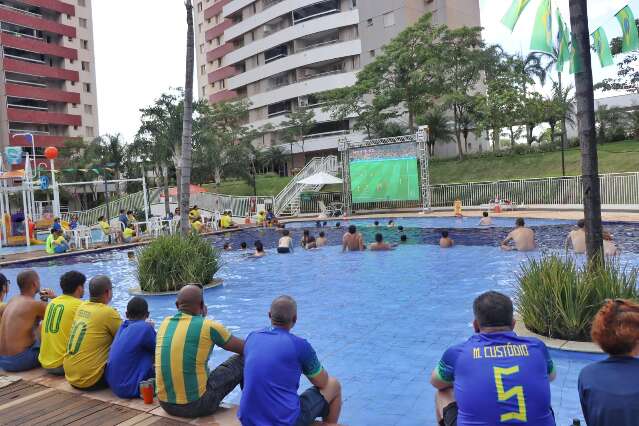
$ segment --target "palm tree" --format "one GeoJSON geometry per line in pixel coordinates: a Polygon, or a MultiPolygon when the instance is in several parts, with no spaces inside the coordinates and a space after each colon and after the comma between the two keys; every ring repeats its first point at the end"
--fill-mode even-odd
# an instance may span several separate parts
{"type": "Polygon", "coordinates": [[[428,148],[430,157],[434,157],[434,149],[436,141],[447,142],[452,142],[456,140],[454,129],[451,127],[450,122],[444,111],[438,108],[434,108],[426,113],[419,121],[421,125],[429,125],[429,131],[428,148]]]}
{"type": "Polygon", "coordinates": [[[185,91],[181,155],[181,172],[179,185],[181,186],[180,203],[180,225],[182,234],[187,235],[191,230],[189,219],[190,197],[190,188],[192,161],[192,139],[193,117],[193,85],[194,63],[194,35],[193,12],[192,0],[186,0],[185,4],[187,15],[187,43],[186,66],[185,91]]]}
{"type": "MultiPolygon", "coordinates": [[[[546,66],[544,68],[542,57],[536,52],[530,52],[525,58],[520,56],[515,59],[515,63],[521,77],[521,83],[522,97],[526,99],[528,86],[536,78],[538,79],[541,85],[545,85],[547,74],[546,66]]],[[[526,129],[527,141],[529,145],[533,143],[533,130],[534,130],[528,120],[524,117],[524,121],[526,122],[526,129]]]]}

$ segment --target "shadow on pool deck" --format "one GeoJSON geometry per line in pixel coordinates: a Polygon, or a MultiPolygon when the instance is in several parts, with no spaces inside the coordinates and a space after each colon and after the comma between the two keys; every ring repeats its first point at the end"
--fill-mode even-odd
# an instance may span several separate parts
{"type": "MultiPolygon", "coordinates": [[[[237,416],[237,406],[233,405],[223,404],[214,415],[195,419],[186,419],[170,416],[160,407],[156,398],[152,404],[146,404],[140,399],[121,399],[114,395],[110,389],[92,392],[82,392],[70,386],[63,377],[51,376],[43,369],[35,369],[28,372],[0,374],[0,412],[1,424],[14,424],[63,425],[79,422],[84,425],[157,426],[197,425],[218,426],[241,426],[237,416]]],[[[313,426],[323,426],[324,422],[315,422],[313,426]]]]}

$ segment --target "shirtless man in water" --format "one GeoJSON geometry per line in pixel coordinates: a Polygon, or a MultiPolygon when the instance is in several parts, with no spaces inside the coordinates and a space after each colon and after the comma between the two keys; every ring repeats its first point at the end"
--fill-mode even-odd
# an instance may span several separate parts
{"type": "Polygon", "coordinates": [[[383,241],[383,236],[380,232],[375,235],[375,243],[373,243],[369,245],[369,249],[372,251],[380,251],[393,250],[393,246],[383,241]]]}
{"type": "Polygon", "coordinates": [[[0,324],[0,368],[10,372],[16,372],[30,370],[39,366],[38,356],[39,356],[40,343],[37,337],[40,336],[40,322],[44,316],[48,299],[55,298],[53,291],[48,289],[40,290],[40,280],[38,274],[33,270],[25,270],[18,275],[17,282],[20,291],[20,295],[13,297],[5,307],[0,324]],[[42,301],[37,301],[33,298],[39,294],[42,301]]]}
{"type": "Polygon", "coordinates": [[[362,235],[358,233],[355,225],[350,225],[347,233],[343,237],[343,251],[360,251],[365,250],[365,246],[362,235]]]}
{"type": "Polygon", "coordinates": [[[516,218],[516,228],[508,234],[507,238],[502,241],[501,245],[501,249],[509,251],[514,249],[520,251],[530,251],[535,250],[536,246],[535,241],[535,235],[532,229],[525,227],[525,222],[523,218],[516,218]],[[514,241],[514,248],[508,244],[510,241],[514,241]]]}
{"type": "Polygon", "coordinates": [[[566,240],[566,246],[567,248],[569,241],[572,245],[573,251],[580,254],[586,253],[586,236],[584,226],[585,228],[585,221],[582,219],[577,222],[577,229],[571,230],[566,240]]]}

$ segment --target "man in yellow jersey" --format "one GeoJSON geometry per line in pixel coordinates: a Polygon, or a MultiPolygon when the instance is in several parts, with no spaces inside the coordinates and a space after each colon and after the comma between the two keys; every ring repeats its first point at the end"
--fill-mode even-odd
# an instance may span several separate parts
{"type": "Polygon", "coordinates": [[[175,416],[191,418],[212,415],[222,401],[243,379],[243,351],[244,341],[235,337],[222,325],[206,318],[207,310],[204,302],[202,289],[195,285],[187,285],[179,291],[176,304],[179,312],[174,316],[165,318],[158,331],[155,355],[157,393],[160,404],[167,413],[175,416]],[[214,345],[218,345],[228,351],[238,354],[227,360],[210,373],[207,366],[214,345]]]}
{"type": "Polygon", "coordinates": [[[88,391],[107,388],[108,386],[104,377],[104,372],[111,344],[119,328],[122,321],[117,311],[108,305],[112,298],[112,282],[107,276],[95,276],[89,283],[90,301],[84,302],[77,309],[71,330],[63,365],[67,381],[75,388],[88,391]]]}
{"type": "Polygon", "coordinates": [[[53,299],[46,309],[41,329],[41,344],[39,358],[40,365],[49,373],[60,376],[64,375],[63,363],[71,329],[75,315],[84,295],[85,275],[76,271],[68,271],[60,277],[60,284],[63,294],[53,299]]]}

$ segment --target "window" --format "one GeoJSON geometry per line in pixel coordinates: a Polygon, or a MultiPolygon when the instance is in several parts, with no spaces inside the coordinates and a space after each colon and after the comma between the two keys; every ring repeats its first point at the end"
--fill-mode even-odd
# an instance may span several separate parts
{"type": "Polygon", "coordinates": [[[87,19],[83,18],[79,18],[79,26],[82,28],[87,28],[87,19]]]}
{"type": "Polygon", "coordinates": [[[87,126],[85,129],[87,138],[88,137],[94,137],[94,131],[93,127],[87,126]]]}
{"type": "Polygon", "coordinates": [[[202,23],[198,24],[198,30],[201,34],[202,30],[202,23]]]}
{"type": "Polygon", "coordinates": [[[216,67],[218,68],[222,67],[222,59],[220,58],[219,57],[216,61],[216,67]]]}
{"type": "Polygon", "coordinates": [[[84,110],[85,114],[93,114],[93,106],[89,104],[85,104],[84,106],[84,110]]]}
{"type": "Polygon", "coordinates": [[[91,93],[91,84],[89,83],[84,83],[83,86],[83,91],[86,93],[91,93]]]}
{"type": "Polygon", "coordinates": [[[90,63],[85,61],[82,61],[81,63],[81,67],[82,71],[90,71],[90,63]]]}
{"type": "Polygon", "coordinates": [[[390,27],[395,25],[394,12],[390,11],[392,12],[385,13],[383,16],[384,27],[390,27]]]}
{"type": "Polygon", "coordinates": [[[369,51],[370,57],[375,57],[376,54],[374,49],[373,49],[369,51]]]}
{"type": "Polygon", "coordinates": [[[340,11],[340,0],[325,0],[293,11],[293,18],[294,24],[304,21],[312,19],[332,13],[336,13],[340,11]]]}
{"type": "Polygon", "coordinates": [[[265,63],[268,63],[287,56],[288,54],[288,49],[287,45],[281,45],[279,46],[278,46],[268,50],[264,53],[265,57],[265,63]]]}
{"type": "Polygon", "coordinates": [[[267,109],[267,113],[269,117],[273,116],[278,115],[289,113],[291,112],[291,102],[292,101],[289,100],[285,101],[269,105],[268,105],[267,109]]]}
{"type": "Polygon", "coordinates": [[[216,46],[220,46],[221,44],[221,37],[219,36],[215,38],[216,42],[216,46]]]}
{"type": "Polygon", "coordinates": [[[200,44],[199,49],[200,53],[203,53],[204,51],[204,44],[200,44]]]}
{"type": "Polygon", "coordinates": [[[373,26],[373,20],[374,19],[371,18],[367,19],[367,26],[373,26]]]}
{"type": "Polygon", "coordinates": [[[205,73],[205,65],[201,65],[200,68],[200,74],[204,75],[205,73]]]}
{"type": "Polygon", "coordinates": [[[68,41],[71,42],[73,42],[73,38],[72,37],[68,37],[68,41]]]}
{"type": "Polygon", "coordinates": [[[82,6],[82,7],[86,6],[86,0],[78,0],[77,4],[79,5],[77,6],[82,6]]]}
{"type": "Polygon", "coordinates": [[[202,12],[203,8],[203,6],[201,2],[200,1],[197,5],[197,10],[198,12],[202,12]]]}
{"type": "Polygon", "coordinates": [[[221,89],[225,89],[225,80],[223,79],[224,80],[220,80],[219,83],[219,88],[221,89]]]}
{"type": "Polygon", "coordinates": [[[88,40],[82,40],[81,38],[80,42],[82,50],[83,49],[88,50],[89,48],[89,44],[88,40]]]}

